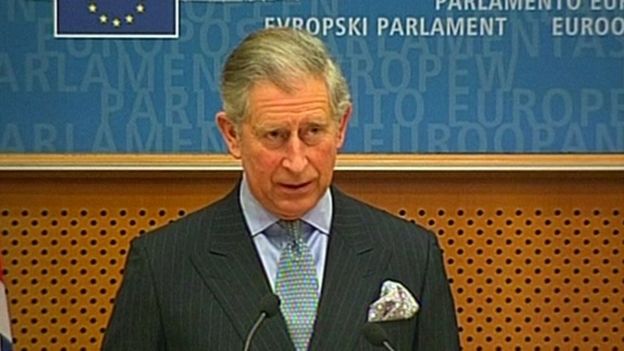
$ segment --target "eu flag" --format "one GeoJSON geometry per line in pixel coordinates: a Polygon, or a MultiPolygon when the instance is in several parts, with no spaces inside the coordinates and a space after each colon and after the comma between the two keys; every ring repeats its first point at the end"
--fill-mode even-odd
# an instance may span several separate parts
{"type": "Polygon", "coordinates": [[[179,0],[55,0],[54,4],[55,18],[55,37],[141,37],[174,38],[178,37],[179,19],[179,0]]]}

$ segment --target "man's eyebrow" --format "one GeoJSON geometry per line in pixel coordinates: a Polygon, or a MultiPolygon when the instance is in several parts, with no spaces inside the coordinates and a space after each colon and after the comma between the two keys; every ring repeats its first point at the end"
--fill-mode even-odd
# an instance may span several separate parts
{"type": "Polygon", "coordinates": [[[290,123],[283,122],[269,121],[266,121],[262,122],[256,123],[252,125],[254,128],[281,128],[290,126],[290,123]]]}
{"type": "Polygon", "coordinates": [[[253,125],[252,127],[252,131],[257,134],[262,133],[269,132],[267,131],[284,130],[291,130],[287,126],[283,124],[265,123],[266,124],[261,124],[253,125]]]}

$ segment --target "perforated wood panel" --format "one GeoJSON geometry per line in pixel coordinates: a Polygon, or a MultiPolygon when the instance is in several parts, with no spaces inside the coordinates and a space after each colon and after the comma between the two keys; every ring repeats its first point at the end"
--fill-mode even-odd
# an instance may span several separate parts
{"type": "MultiPolygon", "coordinates": [[[[462,344],[466,350],[624,350],[624,212],[624,176],[620,174],[519,173],[338,173],[336,182],[346,191],[435,231],[445,252],[446,267],[452,284],[461,331],[462,344]]],[[[110,173],[36,174],[3,173],[0,191],[0,249],[3,256],[16,350],[98,350],[119,283],[129,242],[132,238],[186,214],[226,193],[238,179],[236,173],[198,174],[187,173],[145,174],[110,173]]]]}

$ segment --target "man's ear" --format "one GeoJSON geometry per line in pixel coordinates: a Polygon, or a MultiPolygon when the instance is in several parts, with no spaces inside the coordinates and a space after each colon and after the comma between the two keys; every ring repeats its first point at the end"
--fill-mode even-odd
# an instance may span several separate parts
{"type": "Polygon", "coordinates": [[[352,114],[352,106],[353,105],[349,104],[339,122],[339,126],[337,138],[337,148],[340,149],[343,145],[345,141],[348,124],[352,114]]]}
{"type": "Polygon", "coordinates": [[[224,111],[222,111],[217,113],[215,117],[216,123],[225,142],[228,148],[229,152],[234,158],[239,159],[241,158],[240,141],[240,136],[237,129],[235,124],[229,119],[224,111]]]}

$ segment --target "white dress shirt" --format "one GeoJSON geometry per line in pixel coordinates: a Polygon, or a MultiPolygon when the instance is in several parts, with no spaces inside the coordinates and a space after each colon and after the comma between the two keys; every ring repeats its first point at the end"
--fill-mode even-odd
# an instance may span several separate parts
{"type": "MultiPolygon", "coordinates": [[[[246,178],[243,176],[239,195],[239,199],[244,217],[252,236],[252,240],[261,259],[266,274],[275,293],[275,284],[281,251],[287,240],[286,235],[270,235],[264,231],[280,219],[266,210],[257,200],[250,191],[246,178]]],[[[319,285],[319,296],[321,292],[333,209],[333,204],[330,190],[329,188],[314,207],[299,219],[313,227],[313,230],[306,233],[304,238],[313,256],[319,285]]]]}

